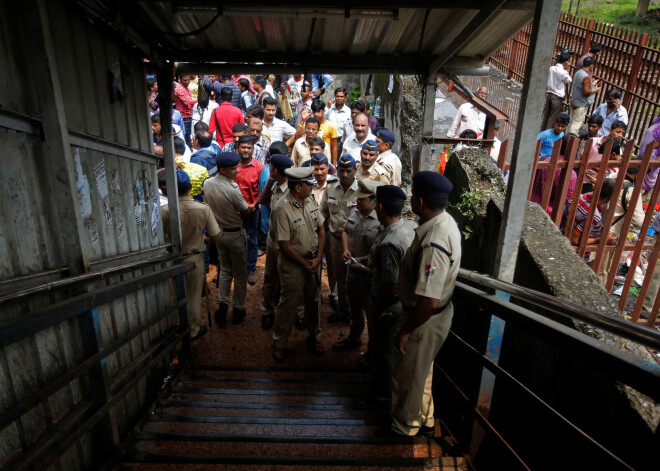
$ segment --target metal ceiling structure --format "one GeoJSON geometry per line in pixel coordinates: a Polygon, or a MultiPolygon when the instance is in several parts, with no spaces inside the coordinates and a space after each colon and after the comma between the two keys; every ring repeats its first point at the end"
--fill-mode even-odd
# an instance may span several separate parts
{"type": "Polygon", "coordinates": [[[356,5],[348,1],[322,7],[298,0],[267,2],[250,0],[233,3],[203,0],[116,0],[112,2],[97,0],[77,0],[76,5],[95,21],[100,21],[122,35],[148,58],[200,64],[222,62],[234,70],[237,64],[278,72],[304,69],[309,72],[348,73],[408,73],[431,76],[441,68],[456,69],[482,67],[485,59],[518,30],[532,19],[536,2],[532,0],[474,0],[448,1],[410,0],[406,2],[387,0],[365,0],[356,5]]]}

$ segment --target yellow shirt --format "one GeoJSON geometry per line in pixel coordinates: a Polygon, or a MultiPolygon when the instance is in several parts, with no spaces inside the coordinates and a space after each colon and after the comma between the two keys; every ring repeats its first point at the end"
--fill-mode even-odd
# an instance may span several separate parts
{"type": "Polygon", "coordinates": [[[320,126],[318,136],[322,138],[326,142],[327,146],[325,150],[326,155],[330,155],[331,151],[331,140],[338,138],[338,133],[336,127],[326,119],[320,126]]]}

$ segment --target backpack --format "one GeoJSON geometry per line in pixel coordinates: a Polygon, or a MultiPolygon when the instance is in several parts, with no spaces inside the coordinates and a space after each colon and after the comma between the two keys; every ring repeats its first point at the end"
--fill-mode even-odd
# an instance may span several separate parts
{"type": "Polygon", "coordinates": [[[629,189],[633,184],[631,181],[625,181],[623,187],[622,186],[621,202],[623,209],[623,213],[612,222],[612,227],[618,223],[625,215],[627,211],[627,207],[628,203],[626,197],[629,189]]]}

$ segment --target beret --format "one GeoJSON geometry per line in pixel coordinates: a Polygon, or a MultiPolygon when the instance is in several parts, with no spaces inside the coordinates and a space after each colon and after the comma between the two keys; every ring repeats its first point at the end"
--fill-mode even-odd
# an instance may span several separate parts
{"type": "Polygon", "coordinates": [[[178,185],[187,185],[191,184],[191,181],[189,176],[183,169],[179,168],[177,168],[176,176],[178,185]]]}
{"type": "Polygon", "coordinates": [[[285,174],[291,182],[304,182],[310,184],[316,184],[316,181],[313,176],[313,167],[295,167],[293,168],[289,168],[284,171],[285,174]]]}
{"type": "Polygon", "coordinates": [[[381,203],[388,202],[397,202],[402,203],[406,201],[406,195],[404,191],[399,187],[394,185],[382,185],[377,187],[376,192],[377,198],[381,203]]]}
{"type": "Polygon", "coordinates": [[[337,164],[337,168],[355,168],[356,166],[356,162],[354,158],[349,154],[345,154],[338,159],[337,164]]]}
{"type": "Polygon", "coordinates": [[[311,165],[317,165],[330,164],[326,155],[322,153],[315,153],[311,155],[311,165]]]}
{"type": "Polygon", "coordinates": [[[396,141],[394,134],[390,131],[386,129],[382,129],[378,131],[377,130],[376,136],[382,140],[386,142],[393,143],[396,141]]]}
{"type": "Polygon", "coordinates": [[[378,150],[378,146],[375,140],[366,140],[362,146],[362,149],[365,149],[369,151],[376,151],[378,150]]]}
{"type": "Polygon", "coordinates": [[[231,167],[238,165],[240,158],[239,154],[235,152],[222,152],[217,155],[216,160],[216,164],[218,168],[222,168],[231,167]]]}
{"type": "Polygon", "coordinates": [[[452,183],[443,175],[432,171],[421,171],[412,176],[412,189],[414,194],[422,198],[434,194],[449,194],[453,187],[452,183]]]}
{"type": "Polygon", "coordinates": [[[381,186],[383,186],[382,182],[369,180],[358,180],[358,191],[353,195],[357,198],[365,198],[377,195],[376,194],[376,189],[381,186]]]}
{"type": "Polygon", "coordinates": [[[274,154],[270,156],[270,163],[272,163],[275,168],[279,170],[283,170],[294,166],[294,162],[286,156],[282,154],[274,154]]]}

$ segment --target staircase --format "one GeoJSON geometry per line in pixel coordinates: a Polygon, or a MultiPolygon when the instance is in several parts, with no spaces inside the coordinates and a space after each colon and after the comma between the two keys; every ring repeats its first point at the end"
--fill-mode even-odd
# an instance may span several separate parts
{"type": "Polygon", "coordinates": [[[369,398],[369,385],[364,375],[353,369],[248,367],[189,366],[159,402],[152,416],[135,435],[123,454],[119,470],[299,470],[395,470],[399,469],[452,470],[467,470],[467,465],[463,457],[450,456],[454,442],[451,436],[444,437],[440,426],[436,425],[435,437],[375,438],[374,431],[381,425],[384,414],[369,398]]]}

